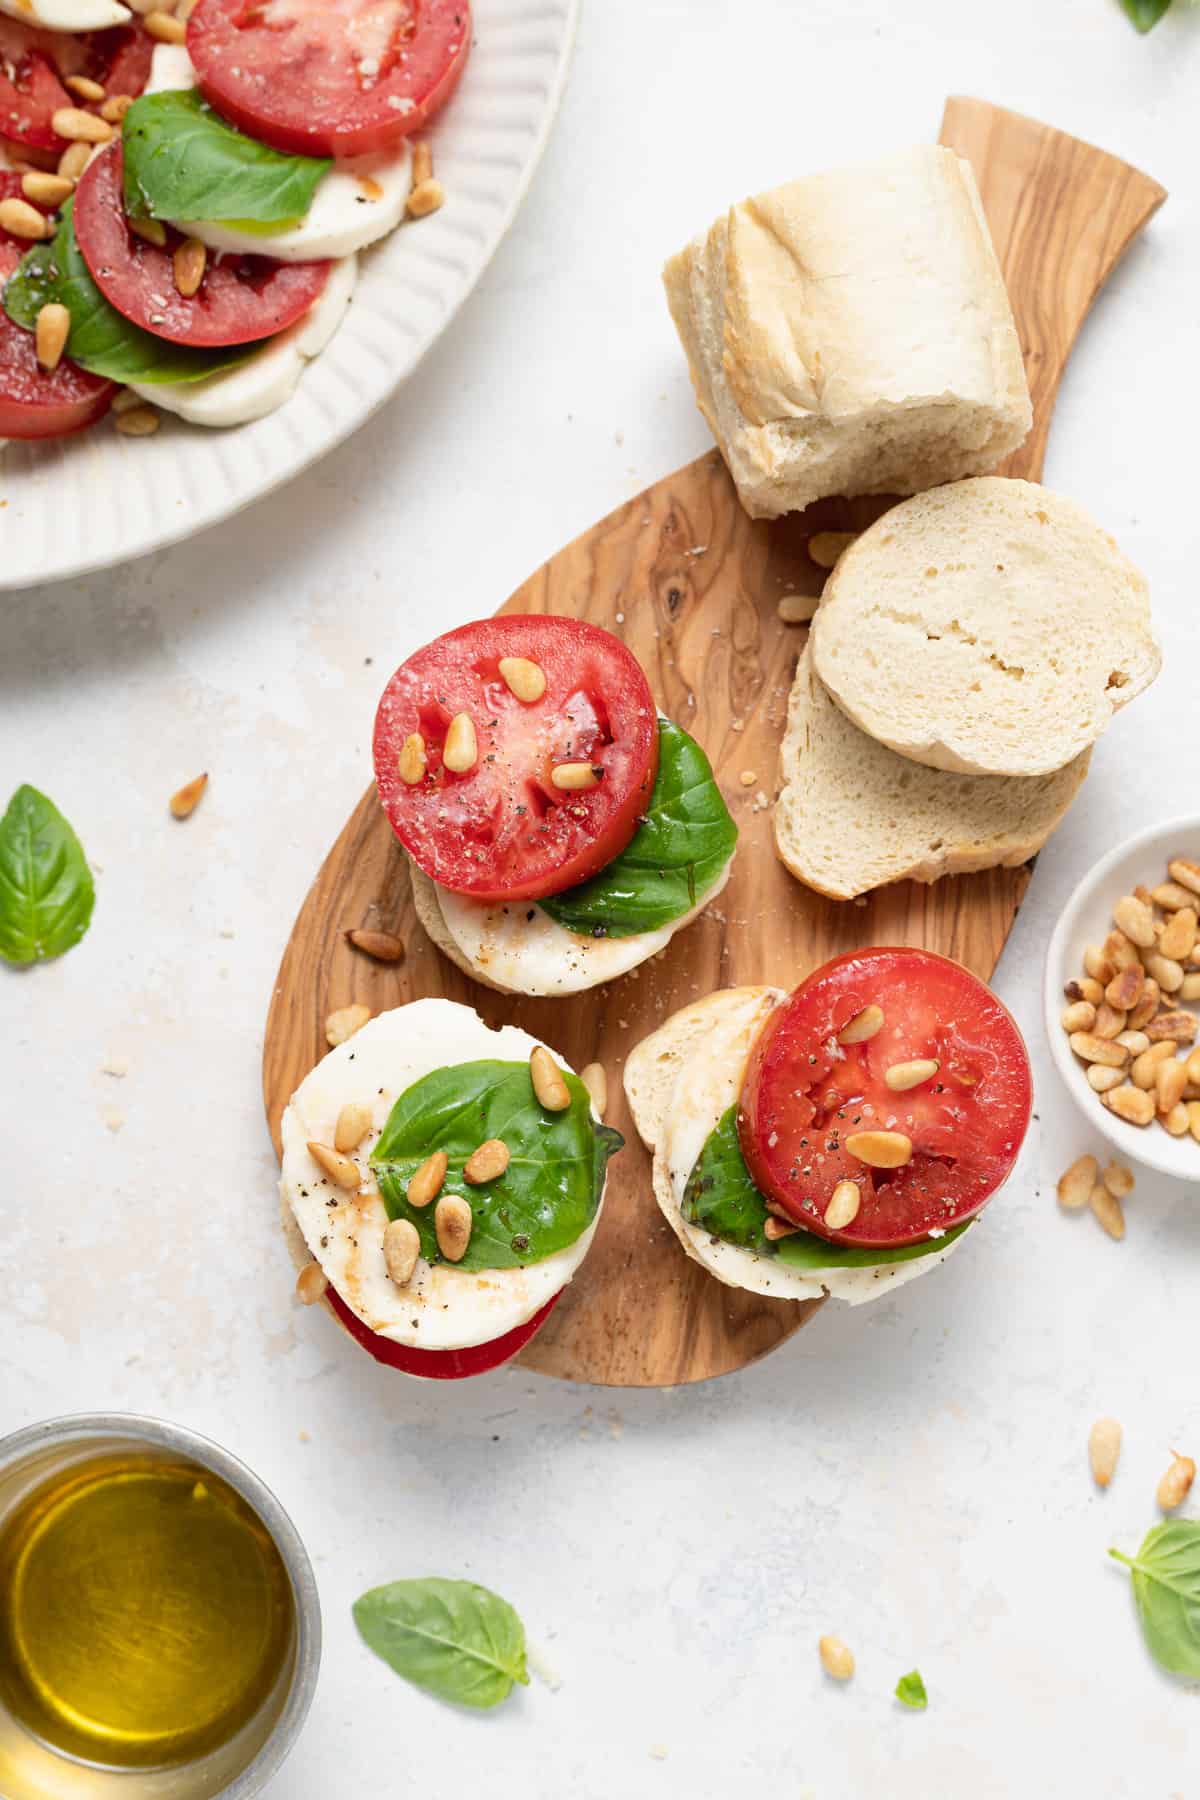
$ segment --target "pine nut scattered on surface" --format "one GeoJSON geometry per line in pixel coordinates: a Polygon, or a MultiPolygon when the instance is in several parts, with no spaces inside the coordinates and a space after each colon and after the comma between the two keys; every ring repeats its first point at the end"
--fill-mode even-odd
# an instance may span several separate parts
{"type": "Polygon", "coordinates": [[[602,1120],[607,1109],[608,1089],[607,1075],[604,1066],[598,1062],[593,1062],[586,1065],[581,1072],[580,1078],[588,1092],[595,1111],[602,1120]]]}
{"type": "Polygon", "coordinates": [[[884,1130],[873,1130],[853,1133],[844,1139],[844,1146],[848,1153],[872,1167],[891,1168],[904,1166],[912,1159],[912,1140],[903,1133],[884,1130]]]}
{"type": "Polygon", "coordinates": [[[559,791],[587,791],[598,785],[601,775],[595,766],[585,762],[570,762],[557,765],[551,771],[551,782],[559,791]]]}
{"type": "Polygon", "coordinates": [[[1068,1034],[1076,1032],[1091,1032],[1096,1020],[1096,1006],[1087,1001],[1081,1000],[1070,1004],[1061,1013],[1061,1024],[1068,1034]]]}
{"type": "Polygon", "coordinates": [[[309,1152],[328,1177],[338,1186],[347,1190],[358,1187],[361,1183],[361,1172],[353,1160],[336,1152],[333,1148],[314,1139],[307,1142],[309,1152]]]}
{"type": "Polygon", "coordinates": [[[126,94],[118,94],[107,98],[100,108],[100,116],[106,121],[112,124],[120,124],[133,103],[133,96],[126,94]]]}
{"type": "Polygon", "coordinates": [[[53,372],[58,366],[65,350],[71,327],[71,314],[63,304],[52,302],[42,306],[38,312],[35,328],[35,353],[38,364],[46,372],[53,372]]]}
{"type": "Polygon", "coordinates": [[[1135,966],[1119,970],[1105,990],[1105,1001],[1112,1010],[1124,1013],[1132,1009],[1142,997],[1146,981],[1145,971],[1140,962],[1135,966]]]}
{"type": "Polygon", "coordinates": [[[442,1254],[449,1262],[460,1262],[469,1247],[473,1218],[469,1203],[462,1196],[447,1195],[438,1200],[435,1212],[435,1231],[439,1248],[442,1254]]]}
{"type": "Polygon", "coordinates": [[[1186,1499],[1195,1478],[1196,1464],[1192,1458],[1173,1451],[1173,1461],[1159,1483],[1156,1496],[1159,1507],[1165,1512],[1174,1511],[1186,1499]]]}
{"type": "Polygon", "coordinates": [[[1200,896],[1200,863],[1188,859],[1178,858],[1168,863],[1168,874],[1171,880],[1194,895],[1200,896]]]}
{"type": "Polygon", "coordinates": [[[1075,1210],[1086,1206],[1099,1174],[1097,1158],[1089,1153],[1078,1157],[1059,1179],[1056,1191],[1059,1204],[1067,1210],[1075,1210]]]}
{"type": "Polygon", "coordinates": [[[546,690],[546,677],[544,671],[536,661],[518,657],[506,657],[500,659],[498,667],[501,678],[516,698],[527,705],[542,699],[546,690]]]}
{"type": "Polygon", "coordinates": [[[405,945],[400,938],[391,933],[364,927],[348,929],[345,934],[347,941],[355,948],[377,961],[394,964],[403,960],[405,956],[405,945]]]}
{"type": "Polygon", "coordinates": [[[84,171],[90,159],[92,146],[85,142],[71,142],[59,159],[57,171],[60,177],[76,182],[84,171]]]}
{"type": "Polygon", "coordinates": [[[556,1112],[566,1110],[570,1104],[570,1092],[562,1073],[549,1051],[542,1046],[536,1046],[530,1054],[530,1067],[533,1089],[540,1104],[548,1110],[556,1112]]]}
{"type": "Polygon", "coordinates": [[[141,438],[153,435],[160,429],[161,420],[158,410],[143,402],[132,408],[118,413],[114,417],[114,425],[118,433],[127,437],[141,438]]]}
{"type": "Polygon", "coordinates": [[[837,1041],[840,1045],[853,1044],[869,1040],[882,1028],[884,1021],[883,1010],[876,1004],[869,1004],[847,1022],[837,1033],[837,1041]]]}
{"type": "Polygon", "coordinates": [[[1123,1067],[1129,1060],[1129,1051],[1113,1039],[1100,1038],[1092,1033],[1077,1032],[1070,1034],[1069,1041],[1072,1050],[1085,1061],[1104,1064],[1111,1067],[1123,1067]]]}
{"type": "Polygon", "coordinates": [[[814,617],[820,602],[820,596],[793,592],[783,595],[777,605],[777,615],[781,623],[789,625],[807,623],[814,617]]]}
{"type": "Polygon", "coordinates": [[[139,396],[131,389],[126,387],[118,390],[113,400],[111,410],[116,415],[135,409],[143,404],[139,396]]]}
{"type": "Polygon", "coordinates": [[[1110,1417],[1102,1417],[1094,1423],[1089,1434],[1088,1445],[1089,1461],[1093,1478],[1097,1486],[1103,1489],[1110,1485],[1118,1463],[1122,1439],[1122,1429],[1118,1421],[1110,1417]]]}
{"type": "Polygon", "coordinates": [[[322,1299],[329,1286],[328,1278],[320,1264],[312,1260],[299,1271],[295,1287],[296,1296],[302,1304],[308,1306],[314,1304],[322,1299]]]}
{"type": "Polygon", "coordinates": [[[1148,1125],[1155,1117],[1155,1102],[1149,1091],[1130,1085],[1114,1087],[1102,1095],[1102,1104],[1131,1124],[1148,1125]]]}
{"type": "Polygon", "coordinates": [[[770,1241],[779,1241],[797,1233],[801,1229],[798,1225],[783,1220],[772,1215],[768,1215],[764,1222],[763,1229],[764,1236],[770,1241]]]}
{"type": "Polygon", "coordinates": [[[861,1190],[858,1184],[847,1179],[838,1182],[834,1188],[829,1205],[824,1214],[824,1223],[831,1229],[844,1229],[857,1217],[861,1203],[861,1190]]]}
{"type": "Polygon", "coordinates": [[[1178,1138],[1185,1136],[1189,1130],[1189,1114],[1186,1106],[1181,1100],[1165,1112],[1159,1111],[1159,1122],[1170,1136],[1178,1138]]]}
{"type": "Polygon", "coordinates": [[[356,1150],[371,1128],[372,1116],[370,1107],[359,1103],[348,1103],[340,1109],[335,1125],[334,1147],[337,1152],[345,1154],[356,1150]]]}
{"type": "Polygon", "coordinates": [[[1126,1012],[1116,1010],[1105,1000],[1096,1011],[1096,1018],[1091,1032],[1094,1036],[1104,1039],[1116,1039],[1126,1028],[1126,1012]]]}
{"type": "Polygon", "coordinates": [[[54,227],[41,211],[27,200],[13,196],[0,201],[0,228],[13,236],[29,242],[41,241],[53,235],[54,227]]]}
{"type": "Polygon", "coordinates": [[[441,208],[445,200],[445,193],[441,183],[432,177],[413,187],[408,197],[407,208],[408,215],[418,219],[428,216],[441,208]]]}
{"type": "Polygon", "coordinates": [[[192,298],[197,294],[203,281],[207,265],[207,247],[196,237],[187,237],[176,246],[173,255],[173,273],[175,287],[182,298],[192,298]]]}
{"type": "Polygon", "coordinates": [[[1101,1182],[1092,1187],[1089,1202],[1092,1212],[1108,1235],[1118,1241],[1124,1238],[1126,1229],[1123,1210],[1120,1199],[1113,1195],[1101,1182]]]}
{"type": "Polygon", "coordinates": [[[466,1160],[463,1171],[464,1178],[470,1185],[482,1185],[497,1179],[504,1174],[509,1165],[510,1153],[503,1140],[492,1138],[477,1147],[466,1160]]]}
{"type": "Polygon", "coordinates": [[[444,743],[442,760],[445,767],[455,773],[466,773],[477,763],[478,749],[476,729],[470,715],[461,711],[451,719],[444,743]]]}
{"type": "Polygon", "coordinates": [[[30,201],[42,206],[57,208],[74,192],[75,182],[69,178],[55,173],[38,170],[30,170],[22,176],[22,192],[30,201]]]}
{"type": "Polygon", "coordinates": [[[80,75],[67,76],[63,84],[69,91],[88,103],[102,102],[106,97],[106,90],[101,84],[88,77],[80,75]]]}
{"type": "Polygon", "coordinates": [[[78,108],[68,107],[57,109],[51,116],[51,128],[55,135],[70,142],[88,144],[100,144],[110,142],[114,134],[110,124],[94,114],[78,108]]]}
{"type": "Polygon", "coordinates": [[[1184,977],[1184,971],[1181,963],[1156,952],[1145,955],[1145,967],[1148,974],[1156,981],[1163,992],[1173,994],[1181,987],[1184,977]]]}
{"type": "Polygon", "coordinates": [[[1091,1088],[1098,1094],[1102,1094],[1123,1083],[1126,1075],[1123,1070],[1098,1064],[1092,1064],[1087,1067],[1086,1077],[1091,1088]]]}
{"type": "Polygon", "coordinates": [[[144,18],[145,29],[149,36],[162,43],[181,45],[186,42],[186,27],[184,23],[163,10],[155,10],[146,14],[144,18]]]}
{"type": "Polygon", "coordinates": [[[325,1036],[330,1047],[336,1047],[345,1042],[366,1024],[371,1018],[371,1009],[363,1003],[354,1003],[329,1013],[325,1021],[325,1036]]]}
{"type": "Polygon", "coordinates": [[[1185,962],[1195,947],[1197,939],[1197,913],[1194,907],[1185,907],[1174,912],[1165,925],[1157,943],[1159,954],[1179,962],[1185,962]]]}
{"type": "Polygon", "coordinates": [[[405,739],[398,757],[398,771],[402,780],[408,785],[416,785],[423,780],[427,766],[427,759],[425,741],[421,733],[408,734],[405,739]]]}
{"type": "Polygon", "coordinates": [[[420,1252],[420,1234],[411,1220],[397,1219],[389,1222],[384,1232],[382,1244],[385,1264],[389,1278],[396,1287],[403,1288],[408,1286],[414,1275],[420,1252]]]}
{"type": "Polygon", "coordinates": [[[209,778],[206,771],[181,786],[169,799],[169,811],[174,818],[181,820],[188,818],[195,810],[207,787],[209,778]]]}
{"type": "Polygon", "coordinates": [[[809,538],[807,548],[810,559],[821,568],[832,570],[841,556],[860,534],[852,532],[825,531],[816,533],[809,538]]]}
{"type": "Polygon", "coordinates": [[[421,1210],[437,1197],[441,1190],[448,1168],[448,1157],[445,1151],[437,1150],[427,1157],[410,1178],[406,1190],[406,1197],[410,1205],[421,1210]]]}
{"type": "Polygon", "coordinates": [[[139,238],[159,248],[165,248],[167,240],[165,223],[152,217],[127,216],[126,222],[130,231],[139,238]]]}
{"type": "Polygon", "coordinates": [[[1153,947],[1156,939],[1152,909],[1144,901],[1131,894],[1123,897],[1116,903],[1113,913],[1114,922],[1120,931],[1136,946],[1148,948],[1153,947]]]}
{"type": "Polygon", "coordinates": [[[1128,1167],[1113,1160],[1107,1165],[1101,1176],[1102,1182],[1111,1194],[1120,1199],[1132,1192],[1135,1186],[1135,1178],[1128,1167]]]}
{"type": "Polygon", "coordinates": [[[855,1660],[847,1645],[838,1637],[831,1635],[823,1635],[819,1640],[818,1647],[820,1659],[825,1672],[834,1680],[845,1681],[851,1679],[855,1671],[855,1660]]]}
{"type": "Polygon", "coordinates": [[[937,1059],[925,1058],[891,1065],[885,1072],[884,1079],[888,1089],[897,1092],[908,1091],[932,1079],[939,1072],[940,1063],[937,1059]]]}
{"type": "Polygon", "coordinates": [[[1160,1115],[1168,1115],[1182,1099],[1187,1082],[1187,1073],[1185,1064],[1174,1057],[1161,1060],[1156,1066],[1154,1091],[1156,1108],[1160,1115]]]}

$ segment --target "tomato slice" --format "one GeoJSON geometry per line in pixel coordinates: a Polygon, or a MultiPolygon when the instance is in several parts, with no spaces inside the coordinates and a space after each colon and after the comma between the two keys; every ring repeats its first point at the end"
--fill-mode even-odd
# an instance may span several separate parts
{"type": "Polygon", "coordinates": [[[403,663],[387,685],[378,710],[374,738],[376,782],[392,828],[419,867],[439,885],[482,901],[534,899],[564,891],[595,874],[615,858],[630,840],[653,788],[658,762],[658,720],[652,694],[637,660],[615,636],[584,621],[544,615],[509,615],[469,624],[435,640],[403,663]],[[467,713],[475,728],[478,758],[465,773],[450,772],[442,760],[448,726],[459,713],[467,713]],[[545,693],[532,704],[518,699],[498,673],[504,657],[537,662],[545,677],[545,693]],[[590,764],[600,780],[584,792],[556,787],[551,771],[563,763],[590,764]],[[422,738],[427,762],[424,777],[411,786],[401,775],[401,752],[410,734],[422,738]]]}
{"type": "Polygon", "coordinates": [[[836,1242],[867,1248],[916,1243],[962,1223],[977,1212],[1010,1174],[1028,1126],[1033,1098],[1028,1054],[1012,1016],[987,986],[952,960],[911,948],[871,948],[838,957],[811,975],[767,1021],[751,1054],[738,1111],[739,1139],[750,1173],[761,1192],[807,1230],[836,1242]],[[847,1149],[847,1140],[867,1130],[899,1133],[912,1140],[912,1160],[895,1170],[870,1167],[847,1149]],[[836,1230],[824,1223],[835,1185],[852,1180],[860,1189],[860,1210],[850,1224],[836,1230]],[[865,1042],[838,1045],[837,1033],[872,1003],[883,1009],[884,1025],[865,1042]],[[935,1059],[937,1074],[906,1091],[892,1091],[884,1077],[895,1064],[935,1059]]]}
{"type": "MultiPolygon", "coordinates": [[[[37,365],[34,335],[13,322],[0,308],[0,438],[35,439],[67,435],[85,428],[108,411],[116,384],[85,372],[64,358],[50,374],[37,365]]],[[[0,289],[5,284],[30,245],[0,229],[0,289]]],[[[19,173],[0,170],[0,199],[24,197],[19,173]]]]}
{"type": "Polygon", "coordinates": [[[83,34],[48,32],[0,15],[0,133],[21,156],[52,163],[67,145],[52,131],[52,114],[61,107],[88,107],[62,85],[68,76],[83,75],[101,83],[110,95],[140,95],[149,77],[154,41],[138,24],[83,34]]]}
{"type": "Polygon", "coordinates": [[[165,249],[145,241],[130,229],[122,205],[122,143],[114,141],[92,160],[78,184],[73,213],[76,238],[93,279],[111,305],[137,326],[174,343],[195,347],[220,347],[252,342],[276,335],[305,314],[322,292],[333,264],[329,262],[282,263],[266,256],[210,254],[198,293],[186,298],[177,291],[172,256],[183,236],[168,226],[165,249]]]}
{"type": "Polygon", "coordinates": [[[453,92],[468,58],[472,27],[469,0],[199,0],[188,21],[187,46],[201,91],[217,111],[248,134],[288,152],[343,157],[381,151],[428,124],[453,92]]]}
{"type": "Polygon", "coordinates": [[[561,1289],[525,1324],[488,1342],[458,1350],[432,1351],[403,1346],[373,1331],[354,1314],[331,1285],[325,1295],[341,1324],[374,1359],[408,1374],[430,1379],[459,1379],[487,1372],[510,1360],[535,1335],[561,1297],[561,1289]]]}

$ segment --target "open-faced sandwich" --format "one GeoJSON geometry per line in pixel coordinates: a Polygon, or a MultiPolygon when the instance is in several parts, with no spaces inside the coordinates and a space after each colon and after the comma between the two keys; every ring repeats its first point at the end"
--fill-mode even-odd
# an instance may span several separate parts
{"type": "Polygon", "coordinates": [[[838,957],[808,977],[790,996],[770,986],[720,990],[677,1013],[632,1052],[625,1067],[625,1089],[639,1133],[654,1155],[654,1195],[686,1252],[723,1282],[777,1298],[812,1299],[827,1293],[855,1305],[891,1290],[945,1260],[1013,1168],[1031,1116],[1031,1075],[1024,1044],[1009,1013],[982,982],[947,958],[915,949],[874,947],[838,957]]]}
{"type": "Polygon", "coordinates": [[[298,1293],[305,1302],[325,1301],[343,1327],[377,1360],[413,1375],[449,1379],[481,1373],[508,1360],[536,1333],[587,1254],[602,1206],[607,1160],[622,1145],[621,1135],[600,1123],[585,1085],[540,1042],[512,1025],[490,1031],[469,1007],[429,998],[380,1014],[328,1053],[299,1086],[283,1115],[281,1191],[285,1234],[299,1267],[298,1293]]]}
{"type": "Polygon", "coordinates": [[[417,651],[392,675],[378,709],[374,739],[375,780],[389,821],[409,857],[417,912],[429,936],[463,972],[499,991],[551,996],[581,991],[626,973],[659,951],[718,894],[728,877],[738,834],[702,750],[681,727],[659,716],[644,673],[620,639],[582,620],[544,615],[507,615],[463,626],[417,651]]]}

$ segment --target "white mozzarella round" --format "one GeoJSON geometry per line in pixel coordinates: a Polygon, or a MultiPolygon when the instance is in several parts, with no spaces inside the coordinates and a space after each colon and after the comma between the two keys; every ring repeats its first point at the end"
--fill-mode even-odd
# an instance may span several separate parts
{"type": "Polygon", "coordinates": [[[665,948],[675,934],[693,921],[728,883],[733,859],[729,859],[718,878],[691,910],[667,927],[622,938],[595,938],[570,932],[534,902],[481,903],[439,887],[435,894],[448,934],[472,967],[501,989],[533,996],[559,996],[584,991],[622,976],[665,948]]]}
{"type": "MultiPolygon", "coordinates": [[[[406,143],[393,152],[340,160],[318,183],[308,215],[289,229],[266,231],[240,229],[229,222],[173,220],[178,229],[218,251],[265,255],[287,262],[342,258],[368,246],[395,229],[404,218],[411,186],[411,154],[406,143]]],[[[160,45],[155,50],[148,92],[194,87],[196,79],[185,46],[160,45]]]]}
{"type": "Polygon", "coordinates": [[[128,8],[114,0],[0,0],[0,12],[29,25],[35,25],[51,31],[67,33],[96,30],[124,24],[131,16],[128,8]]]}
{"type": "Polygon", "coordinates": [[[526,1323],[569,1282],[586,1255],[600,1216],[572,1245],[541,1262],[522,1268],[475,1271],[419,1260],[413,1281],[401,1291],[389,1280],[381,1244],[388,1219],[382,1199],[369,1175],[367,1159],[400,1093],[434,1070],[485,1058],[525,1062],[539,1041],[513,1026],[492,1032],[468,1006],[429,998],[379,1014],[344,1044],[329,1052],[300,1085],[283,1115],[281,1193],[309,1248],[344,1302],[368,1328],[404,1346],[445,1351],[488,1342],[526,1323]],[[331,1184],[306,1148],[309,1141],[331,1144],[339,1111],[352,1102],[371,1108],[372,1129],[353,1155],[367,1178],[360,1190],[350,1193],[331,1184]]]}
{"type": "Polygon", "coordinates": [[[713,1012],[708,1033],[683,1060],[673,1085],[654,1165],[655,1197],[685,1250],[723,1283],[775,1298],[802,1300],[829,1295],[854,1306],[892,1291],[942,1263],[963,1239],[957,1238],[943,1250],[903,1262],[802,1271],[791,1269],[779,1260],[728,1243],[687,1222],[681,1210],[687,1182],[712,1131],[740,1093],[750,1052],[761,1027],[778,1002],[774,995],[759,988],[733,989],[712,998],[721,1003],[713,1012]]]}
{"type": "Polygon", "coordinates": [[[233,426],[261,418],[285,403],[291,396],[307,363],[315,358],[334,335],[348,307],[357,276],[357,258],[347,256],[331,272],[323,292],[309,312],[283,332],[270,339],[244,363],[195,383],[129,383],[130,387],[145,400],[194,424],[215,427],[233,426]]]}

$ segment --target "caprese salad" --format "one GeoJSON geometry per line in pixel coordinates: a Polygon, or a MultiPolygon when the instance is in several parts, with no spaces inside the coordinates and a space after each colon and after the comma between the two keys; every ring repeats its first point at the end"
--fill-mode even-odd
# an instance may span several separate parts
{"type": "Polygon", "coordinates": [[[509,615],[473,623],[441,636],[402,663],[387,685],[375,719],[374,758],[377,787],[388,818],[409,858],[417,913],[432,940],[469,976],[501,991],[546,996],[579,992],[626,973],[659,951],[719,893],[729,874],[738,833],[702,749],[680,726],[659,716],[645,675],[621,640],[584,620],[546,615],[509,615]]]}
{"type": "Polygon", "coordinates": [[[0,169],[0,437],[43,438],[81,431],[117,403],[118,425],[129,434],[149,434],[163,409],[203,426],[229,426],[261,417],[289,398],[306,364],[327,344],[346,313],[357,275],[357,255],[407,218],[423,217],[442,203],[427,139],[411,142],[446,102],[462,72],[472,38],[469,0],[196,0],[185,21],[171,6],[135,18],[113,0],[0,0],[0,66],[0,131],[8,167],[0,169]]]}
{"type": "Polygon", "coordinates": [[[1014,1020],[988,987],[950,959],[910,948],[872,948],[835,958],[788,995],[767,986],[720,991],[673,1016],[630,1055],[624,1085],[639,1133],[653,1153],[655,1197],[686,1252],[724,1283],[773,1297],[805,1300],[828,1294],[854,1305],[886,1293],[943,1262],[1012,1170],[1030,1120],[1032,1093],[1029,1060],[1014,1020]]]}
{"type": "Polygon", "coordinates": [[[468,1007],[430,998],[382,1013],[325,1056],[299,1086],[282,1117],[284,1226],[301,1267],[297,1288],[303,1300],[325,1300],[341,1324],[376,1360],[413,1375],[454,1379],[494,1368],[515,1354],[538,1330],[587,1254],[599,1218],[608,1159],[624,1141],[595,1114],[588,1091],[545,1045],[513,1025],[490,1031],[468,1007]]]}

